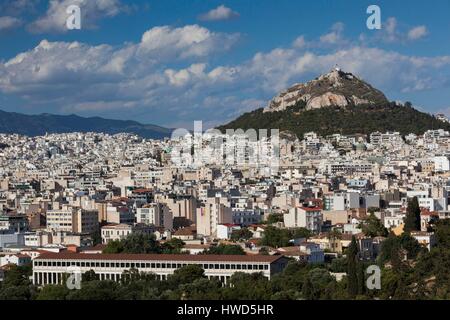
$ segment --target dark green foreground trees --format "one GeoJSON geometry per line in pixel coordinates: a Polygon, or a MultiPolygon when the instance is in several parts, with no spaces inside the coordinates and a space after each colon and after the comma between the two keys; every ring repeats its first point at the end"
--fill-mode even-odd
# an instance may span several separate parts
{"type": "Polygon", "coordinates": [[[235,273],[229,280],[228,285],[224,286],[216,280],[210,280],[206,278],[202,269],[197,266],[187,266],[178,270],[165,281],[158,280],[154,274],[141,274],[136,270],[130,270],[125,273],[125,280],[120,283],[109,281],[99,281],[95,273],[89,272],[84,275],[81,290],[70,290],[65,286],[47,286],[41,289],[34,286],[30,283],[31,268],[16,267],[12,266],[6,273],[6,279],[0,285],[0,299],[65,299],[70,300],[165,299],[280,299],[284,300],[295,299],[412,299],[450,299],[450,275],[448,271],[450,266],[450,220],[436,222],[435,228],[437,244],[430,252],[420,246],[414,238],[407,234],[397,237],[391,233],[383,243],[377,262],[362,261],[358,259],[358,248],[356,238],[347,251],[345,257],[336,259],[331,264],[314,266],[291,260],[282,273],[273,275],[270,280],[259,274],[235,273]],[[381,267],[381,290],[369,290],[364,286],[368,275],[364,272],[368,266],[375,263],[381,267]],[[341,273],[342,281],[336,281],[336,273],[341,273]]]}

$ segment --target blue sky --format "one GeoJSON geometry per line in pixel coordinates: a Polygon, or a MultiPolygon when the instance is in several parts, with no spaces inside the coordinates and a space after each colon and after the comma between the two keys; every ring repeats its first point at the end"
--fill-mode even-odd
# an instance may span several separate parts
{"type": "Polygon", "coordinates": [[[415,1],[316,0],[312,1],[278,0],[244,0],[226,1],[204,0],[160,0],[136,1],[114,0],[2,0],[0,6],[0,109],[33,114],[45,112],[63,114],[75,113],[85,116],[101,116],[119,119],[130,119],[173,127],[191,127],[194,120],[203,120],[206,127],[226,122],[247,111],[263,106],[279,91],[295,83],[307,81],[327,71],[337,63],[345,70],[355,73],[384,92],[392,100],[409,101],[425,112],[450,114],[450,4],[449,0],[415,1]],[[70,4],[79,4],[82,14],[82,30],[67,30],[64,25],[67,18],[65,10],[70,4]],[[368,30],[366,9],[372,3],[381,7],[382,30],[368,30]]]}

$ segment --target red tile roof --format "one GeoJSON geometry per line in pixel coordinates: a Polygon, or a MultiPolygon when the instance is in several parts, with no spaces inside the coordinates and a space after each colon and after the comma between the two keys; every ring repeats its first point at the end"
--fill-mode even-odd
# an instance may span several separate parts
{"type": "Polygon", "coordinates": [[[130,261],[134,260],[157,261],[185,261],[208,262],[261,262],[272,263],[283,257],[281,256],[251,255],[200,255],[178,254],[96,254],[92,255],[79,253],[73,253],[66,252],[62,253],[44,253],[34,260],[112,260],[117,260],[130,261]]]}

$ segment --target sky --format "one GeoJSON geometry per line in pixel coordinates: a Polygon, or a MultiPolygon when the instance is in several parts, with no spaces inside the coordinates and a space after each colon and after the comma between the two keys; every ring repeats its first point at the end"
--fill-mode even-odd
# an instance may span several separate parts
{"type": "Polygon", "coordinates": [[[424,112],[450,114],[450,0],[421,1],[417,0],[376,1],[352,0],[148,0],[136,1],[114,0],[0,0],[0,110],[30,114],[53,113],[135,120],[175,128],[192,128],[194,120],[202,120],[205,128],[225,123],[244,113],[267,105],[268,101],[281,91],[296,83],[308,81],[328,71],[337,64],[345,71],[352,72],[382,91],[393,101],[408,101],[424,112]],[[366,26],[368,5],[378,5],[381,10],[381,30],[371,30],[366,26]],[[79,6],[81,14],[81,30],[69,30],[65,23],[70,16],[65,9],[74,4],[79,6]]]}

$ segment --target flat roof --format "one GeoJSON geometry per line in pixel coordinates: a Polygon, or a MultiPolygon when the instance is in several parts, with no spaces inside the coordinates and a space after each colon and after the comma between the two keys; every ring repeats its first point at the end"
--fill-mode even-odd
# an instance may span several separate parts
{"type": "Polygon", "coordinates": [[[51,252],[42,254],[34,260],[112,260],[121,260],[125,261],[136,260],[159,261],[185,261],[208,262],[223,262],[227,261],[232,262],[249,262],[272,263],[283,257],[283,256],[252,255],[201,255],[179,254],[94,254],[72,253],[68,252],[60,253],[52,253],[51,252]]]}

